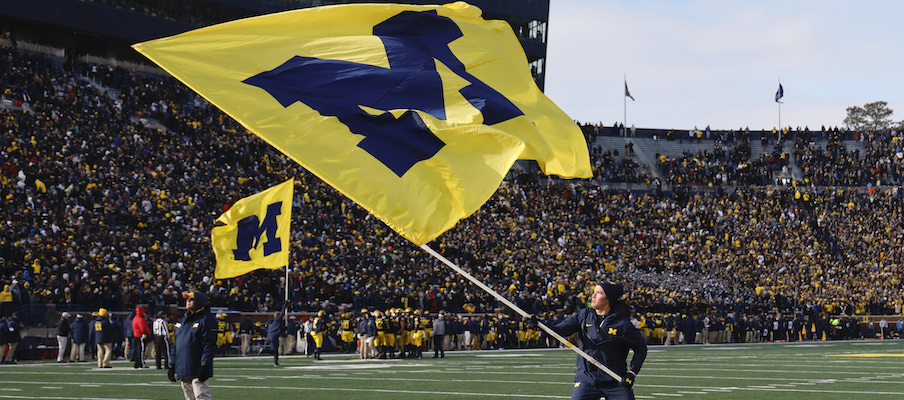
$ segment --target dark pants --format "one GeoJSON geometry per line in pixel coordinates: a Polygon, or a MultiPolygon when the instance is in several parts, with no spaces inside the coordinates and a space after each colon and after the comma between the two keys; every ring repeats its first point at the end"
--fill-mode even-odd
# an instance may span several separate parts
{"type": "Polygon", "coordinates": [[[145,368],[146,366],[144,361],[145,345],[145,341],[140,337],[134,337],[132,341],[131,346],[132,359],[134,362],[134,368],[145,368]]]}
{"type": "Polygon", "coordinates": [[[306,355],[310,356],[312,354],[316,351],[316,345],[313,337],[310,333],[306,333],[305,335],[306,345],[306,355]]]}
{"type": "Polygon", "coordinates": [[[270,350],[273,354],[274,360],[274,364],[278,365],[279,351],[279,336],[269,336],[268,339],[270,350]]]}
{"type": "Polygon", "coordinates": [[[434,358],[438,357],[444,357],[443,341],[444,337],[443,335],[434,335],[433,337],[434,351],[434,358]]]}
{"type": "Polygon", "coordinates": [[[157,369],[161,369],[161,359],[165,360],[163,366],[169,366],[169,346],[168,342],[167,337],[161,335],[157,335],[154,339],[155,345],[155,357],[156,365],[157,369]]]}
{"type": "Polygon", "coordinates": [[[609,385],[595,387],[591,384],[584,382],[576,382],[570,398],[573,400],[599,400],[604,398],[608,400],[635,400],[633,390],[620,386],[616,383],[609,385]]]}

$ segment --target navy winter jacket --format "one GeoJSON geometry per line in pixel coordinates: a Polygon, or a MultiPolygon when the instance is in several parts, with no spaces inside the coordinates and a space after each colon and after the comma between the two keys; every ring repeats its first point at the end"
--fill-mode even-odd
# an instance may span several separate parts
{"type": "Polygon", "coordinates": [[[112,325],[108,317],[98,316],[93,322],[92,330],[95,341],[94,344],[113,343],[115,338],[114,337],[115,333],[112,325]]]}
{"type": "Polygon", "coordinates": [[[74,343],[78,344],[87,343],[88,335],[88,323],[82,318],[78,318],[70,325],[71,336],[74,343]]]}
{"type": "MultiPolygon", "coordinates": [[[[605,316],[598,316],[593,308],[584,308],[553,327],[556,332],[566,337],[572,334],[578,333],[581,342],[580,349],[620,376],[624,376],[629,371],[626,360],[630,349],[634,351],[630,368],[635,374],[639,373],[647,353],[647,345],[641,333],[624,314],[610,313],[605,316]]],[[[575,381],[595,386],[613,384],[617,381],[578,354],[575,381]]]]}
{"type": "MultiPolygon", "coordinates": [[[[182,380],[198,378],[200,365],[205,364],[210,367],[210,376],[213,376],[213,359],[215,355],[218,325],[215,316],[210,313],[205,301],[205,306],[194,312],[187,312],[184,316],[175,326],[174,341],[172,355],[170,362],[175,369],[177,378],[182,380]]],[[[197,296],[195,301],[199,302],[197,296]]]]}

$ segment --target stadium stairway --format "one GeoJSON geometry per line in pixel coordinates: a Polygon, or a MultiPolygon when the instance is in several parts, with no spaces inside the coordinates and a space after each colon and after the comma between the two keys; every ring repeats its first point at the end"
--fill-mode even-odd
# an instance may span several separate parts
{"type": "MultiPolygon", "coordinates": [[[[784,151],[789,152],[790,161],[788,171],[784,172],[780,170],[773,171],[773,182],[784,182],[786,185],[795,180],[799,180],[803,177],[803,173],[793,158],[793,154],[790,154],[793,150],[793,144],[789,141],[785,141],[783,148],[784,151]]],[[[758,159],[763,155],[773,153],[775,142],[769,142],[764,147],[760,140],[751,140],[751,159],[758,159]]]]}
{"type": "MultiPolygon", "coordinates": [[[[651,166],[647,172],[652,176],[664,179],[657,167],[656,154],[662,154],[672,158],[680,157],[689,152],[693,154],[703,151],[714,149],[715,141],[708,139],[696,140],[682,139],[668,140],[645,138],[638,138],[628,139],[617,136],[597,136],[591,146],[599,146],[604,150],[617,150],[621,158],[628,157],[643,165],[651,166]],[[625,155],[625,143],[629,141],[634,142],[635,155],[625,155]]],[[[778,170],[774,172],[773,179],[777,181],[785,180],[786,182],[802,179],[803,172],[792,158],[789,170],[784,173],[778,170]]],[[[763,146],[760,140],[752,140],[751,145],[751,158],[757,158],[763,154],[771,153],[774,144],[763,146]]],[[[850,151],[858,146],[862,147],[859,141],[850,141],[853,143],[843,143],[850,151]]],[[[828,141],[818,141],[817,146],[825,147],[828,141]]],[[[785,151],[792,151],[790,144],[785,142],[785,151]]]]}
{"type": "MultiPolygon", "coordinates": [[[[112,102],[117,103],[120,101],[121,92],[120,90],[107,87],[100,84],[90,77],[84,75],[80,77],[91,86],[107,96],[112,102]]],[[[133,116],[130,120],[143,124],[149,128],[166,132],[171,131],[167,127],[158,121],[152,118],[140,118],[133,116]]]]}
{"type": "Polygon", "coordinates": [[[114,102],[120,102],[121,91],[117,89],[114,89],[103,86],[90,77],[82,75],[81,78],[86,82],[92,87],[96,89],[101,93],[107,96],[107,98],[114,102]]]}
{"type": "Polygon", "coordinates": [[[592,147],[600,147],[605,151],[617,150],[619,154],[619,158],[628,158],[632,159],[639,164],[648,166],[646,172],[651,176],[663,179],[656,166],[655,152],[651,153],[646,149],[642,148],[644,142],[651,141],[651,139],[626,139],[621,137],[609,136],[597,136],[592,143],[592,147]],[[629,140],[634,143],[634,154],[630,155],[626,154],[625,145],[629,140]]]}
{"type": "MultiPolygon", "coordinates": [[[[848,152],[851,152],[856,149],[860,150],[861,154],[863,153],[865,147],[863,143],[861,141],[857,140],[844,140],[840,142],[844,145],[848,152]]],[[[822,146],[825,147],[825,144],[822,146]]]]}
{"type": "Polygon", "coordinates": [[[683,156],[687,151],[693,154],[708,150],[713,150],[714,146],[714,141],[710,140],[690,141],[686,139],[678,140],[658,140],[637,138],[631,140],[635,143],[634,148],[637,153],[643,153],[649,156],[650,160],[654,160],[652,165],[656,165],[656,154],[662,154],[668,157],[675,158],[683,156]]]}
{"type": "Polygon", "coordinates": [[[634,143],[634,155],[627,156],[642,165],[646,165],[650,167],[647,172],[654,177],[664,179],[657,167],[658,163],[656,157],[657,153],[672,158],[682,157],[686,152],[695,153],[707,150],[713,150],[715,141],[704,139],[699,141],[695,140],[681,139],[669,140],[645,138],[626,138],[614,136],[596,136],[592,146],[601,146],[604,150],[618,150],[620,157],[625,157],[625,144],[629,141],[634,143]]]}

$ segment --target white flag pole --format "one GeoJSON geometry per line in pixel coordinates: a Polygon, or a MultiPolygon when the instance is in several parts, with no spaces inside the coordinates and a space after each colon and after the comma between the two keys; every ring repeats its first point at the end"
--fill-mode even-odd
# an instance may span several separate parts
{"type": "MultiPolygon", "coordinates": [[[[284,287],[285,295],[284,308],[288,311],[289,301],[289,268],[288,270],[289,265],[287,264],[285,267],[286,272],[285,273],[285,283],[284,287]]],[[[287,327],[288,325],[288,312],[284,314],[284,319],[287,327]]]]}
{"type": "MultiPolygon", "coordinates": [[[[450,261],[435,251],[426,244],[419,246],[425,251],[445,264],[491,295],[498,300],[524,317],[528,319],[531,315],[526,312],[513,303],[508,300],[450,261]]],[[[571,343],[566,339],[542,323],[538,323],[538,326],[567,347],[571,349],[598,368],[609,375],[618,382],[622,382],[622,377],[617,374],[592,357],[571,343]]]]}
{"type": "MultiPolygon", "coordinates": [[[[285,279],[284,290],[285,292],[284,309],[288,311],[289,308],[289,289],[290,285],[289,274],[289,263],[287,263],[285,267],[285,279]]],[[[294,204],[294,176],[293,178],[292,195],[290,203],[290,211],[294,204]]],[[[287,328],[288,326],[288,312],[284,313],[284,322],[287,328]]],[[[291,241],[285,244],[288,246],[287,251],[289,253],[289,257],[286,259],[291,259],[290,255],[291,247],[290,245],[291,241]]],[[[290,236],[291,239],[291,233],[290,236]]]]}

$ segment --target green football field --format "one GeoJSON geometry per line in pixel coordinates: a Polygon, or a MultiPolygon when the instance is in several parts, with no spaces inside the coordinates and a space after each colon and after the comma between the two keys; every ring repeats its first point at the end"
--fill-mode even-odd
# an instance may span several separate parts
{"type": "MultiPolygon", "coordinates": [[[[375,400],[456,399],[568,399],[571,392],[575,354],[566,349],[463,352],[448,352],[443,359],[401,360],[358,360],[349,355],[327,354],[321,362],[302,356],[281,357],[282,368],[273,368],[271,356],[217,358],[215,364],[215,377],[210,380],[214,399],[362,399],[375,400]]],[[[883,341],[815,342],[744,345],[652,346],[634,391],[639,399],[904,399],[904,340],[883,341]]],[[[134,370],[129,361],[113,361],[113,369],[97,370],[94,363],[61,364],[47,362],[0,366],[0,398],[25,399],[181,399],[180,385],[167,381],[165,370],[134,370]]]]}

